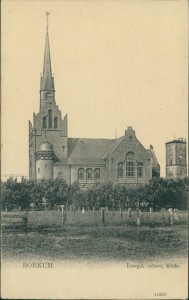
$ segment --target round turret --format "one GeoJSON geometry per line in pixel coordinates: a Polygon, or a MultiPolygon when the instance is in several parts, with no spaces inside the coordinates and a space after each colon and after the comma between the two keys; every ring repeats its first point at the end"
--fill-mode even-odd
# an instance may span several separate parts
{"type": "Polygon", "coordinates": [[[46,142],[42,142],[39,146],[38,152],[39,151],[53,151],[53,146],[50,142],[44,141],[46,142]]]}
{"type": "Polygon", "coordinates": [[[49,179],[53,178],[53,174],[54,156],[53,145],[50,143],[46,141],[44,141],[39,145],[38,150],[36,153],[36,178],[39,179],[46,178],[44,179],[49,179]]]}

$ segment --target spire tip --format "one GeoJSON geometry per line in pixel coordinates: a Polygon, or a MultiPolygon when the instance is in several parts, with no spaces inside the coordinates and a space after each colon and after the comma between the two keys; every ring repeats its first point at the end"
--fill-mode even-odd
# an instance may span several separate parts
{"type": "Polygon", "coordinates": [[[48,31],[49,24],[48,23],[49,19],[48,18],[50,14],[51,13],[46,11],[46,17],[47,29],[48,31]]]}

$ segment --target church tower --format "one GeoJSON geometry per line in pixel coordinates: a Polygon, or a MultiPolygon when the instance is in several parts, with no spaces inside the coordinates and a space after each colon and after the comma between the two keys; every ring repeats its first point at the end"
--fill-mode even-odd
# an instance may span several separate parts
{"type": "Polygon", "coordinates": [[[54,168],[54,164],[63,160],[63,159],[67,159],[67,114],[62,120],[61,112],[56,104],[55,97],[54,78],[52,74],[51,62],[50,49],[48,23],[48,12],[47,15],[47,24],[45,42],[44,62],[43,67],[43,73],[40,79],[40,108],[39,113],[33,115],[33,125],[29,120],[29,179],[39,179],[44,178],[48,179],[54,177],[53,173],[54,168]]]}
{"type": "MultiPolygon", "coordinates": [[[[48,12],[47,15],[47,26],[46,31],[43,70],[40,80],[40,105],[39,112],[33,115],[33,122],[29,122],[29,179],[38,180],[43,179],[63,179],[69,184],[76,181],[83,187],[87,187],[106,182],[111,181],[117,184],[135,185],[148,183],[151,178],[159,175],[160,168],[152,146],[146,150],[138,140],[132,127],[127,128],[125,135],[115,139],[83,138],[68,138],[67,129],[67,114],[63,119],[56,103],[54,80],[52,72],[48,22],[48,12]]],[[[185,170],[184,160],[182,160],[182,170],[185,170]]]]}
{"type": "Polygon", "coordinates": [[[187,175],[186,153],[186,139],[182,138],[180,138],[166,143],[166,178],[168,179],[185,178],[187,175]]]}

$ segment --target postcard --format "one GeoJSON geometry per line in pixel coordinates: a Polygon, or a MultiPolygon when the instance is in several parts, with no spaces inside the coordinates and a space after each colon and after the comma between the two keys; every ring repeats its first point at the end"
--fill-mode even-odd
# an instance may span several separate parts
{"type": "Polygon", "coordinates": [[[1,211],[2,242],[1,247],[1,298],[6,299],[188,299],[188,214],[187,210],[188,192],[188,115],[188,2],[182,1],[62,0],[9,0],[1,2],[2,14],[2,94],[2,118],[1,211]]]}

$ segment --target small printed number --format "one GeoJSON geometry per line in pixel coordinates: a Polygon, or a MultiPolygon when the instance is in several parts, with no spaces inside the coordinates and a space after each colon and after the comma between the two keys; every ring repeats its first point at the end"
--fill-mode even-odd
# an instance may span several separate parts
{"type": "Polygon", "coordinates": [[[155,296],[166,296],[167,294],[163,292],[159,292],[155,293],[155,296]]]}

